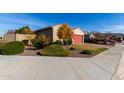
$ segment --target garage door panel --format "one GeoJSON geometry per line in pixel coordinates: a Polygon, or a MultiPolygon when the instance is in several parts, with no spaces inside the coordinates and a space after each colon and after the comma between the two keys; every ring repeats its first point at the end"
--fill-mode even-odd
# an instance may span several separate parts
{"type": "Polygon", "coordinates": [[[83,37],[82,35],[74,35],[74,42],[75,44],[79,44],[82,43],[83,37]]]}

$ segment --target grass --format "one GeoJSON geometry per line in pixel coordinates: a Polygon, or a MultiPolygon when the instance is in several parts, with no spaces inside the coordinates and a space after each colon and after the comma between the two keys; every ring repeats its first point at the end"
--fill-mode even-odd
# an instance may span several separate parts
{"type": "Polygon", "coordinates": [[[80,51],[85,50],[90,50],[94,52],[94,54],[98,54],[108,49],[106,48],[105,48],[89,45],[91,44],[80,44],[76,45],[73,45],[71,46],[78,50],[82,50],[80,51]]]}

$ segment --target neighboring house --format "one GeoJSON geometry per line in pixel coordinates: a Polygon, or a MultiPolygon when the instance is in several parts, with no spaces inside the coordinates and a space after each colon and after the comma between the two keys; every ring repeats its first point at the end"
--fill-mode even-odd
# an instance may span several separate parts
{"type": "Polygon", "coordinates": [[[8,33],[4,35],[4,39],[10,42],[13,41],[21,41],[26,40],[33,39],[37,36],[36,35],[32,35],[22,34],[8,33]]]}
{"type": "Polygon", "coordinates": [[[95,32],[91,32],[93,33],[85,34],[85,42],[92,43],[105,44],[114,44],[116,42],[115,37],[111,34],[105,33],[95,32]]]}
{"type": "MultiPolygon", "coordinates": [[[[49,43],[52,43],[56,41],[56,40],[60,40],[59,39],[57,35],[58,28],[59,29],[62,25],[63,24],[58,24],[60,25],[51,26],[44,28],[34,31],[34,32],[36,35],[40,35],[41,33],[45,34],[48,39],[49,43]]],[[[73,29],[74,32],[73,43],[76,44],[84,43],[84,32],[79,29],[80,28],[73,29]]]]}
{"type": "Polygon", "coordinates": [[[84,37],[84,42],[91,43],[92,41],[95,37],[92,33],[85,33],[85,37],[84,35],[85,39],[84,37]]]}
{"type": "Polygon", "coordinates": [[[90,39],[94,39],[96,37],[91,33],[89,36],[90,39]]]}

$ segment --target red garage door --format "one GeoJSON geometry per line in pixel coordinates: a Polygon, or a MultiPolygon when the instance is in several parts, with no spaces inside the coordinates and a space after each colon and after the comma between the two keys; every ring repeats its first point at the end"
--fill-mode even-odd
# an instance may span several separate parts
{"type": "Polygon", "coordinates": [[[83,36],[81,35],[74,35],[74,44],[78,44],[83,43],[83,36]]]}

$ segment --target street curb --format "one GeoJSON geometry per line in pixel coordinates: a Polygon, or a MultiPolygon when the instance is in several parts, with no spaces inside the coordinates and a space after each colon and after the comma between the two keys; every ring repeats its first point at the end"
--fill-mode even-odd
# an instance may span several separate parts
{"type": "Polygon", "coordinates": [[[107,49],[107,50],[104,51],[90,58],[94,58],[103,54],[113,48],[117,46],[118,45],[116,45],[112,47],[107,49]]]}

